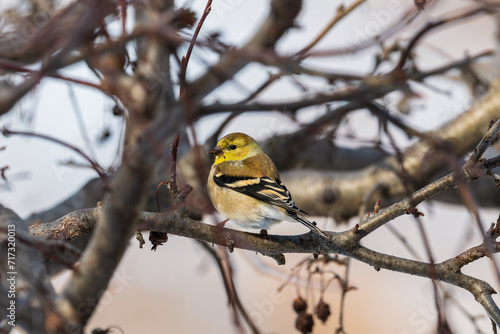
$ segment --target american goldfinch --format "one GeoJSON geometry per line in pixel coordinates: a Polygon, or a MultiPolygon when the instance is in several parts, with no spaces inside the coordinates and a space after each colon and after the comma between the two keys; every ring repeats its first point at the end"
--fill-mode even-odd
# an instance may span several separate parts
{"type": "Polygon", "coordinates": [[[304,218],[307,213],[295,206],[290,193],[280,179],[278,171],[274,163],[253,138],[243,133],[232,133],[222,138],[214,149],[207,153],[216,156],[208,178],[208,190],[211,201],[219,213],[243,227],[259,229],[267,229],[273,224],[283,221],[296,221],[303,224],[319,235],[329,238],[326,233],[321,230],[313,223],[304,218]]]}

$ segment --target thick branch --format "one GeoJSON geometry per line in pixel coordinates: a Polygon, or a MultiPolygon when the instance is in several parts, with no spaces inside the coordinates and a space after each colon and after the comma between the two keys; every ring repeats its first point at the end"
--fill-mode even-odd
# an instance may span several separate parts
{"type": "MultiPolygon", "coordinates": [[[[218,245],[255,251],[274,258],[280,263],[284,263],[283,253],[310,253],[321,254],[334,253],[348,256],[370,265],[377,269],[385,269],[425,277],[431,277],[430,264],[379,253],[358,245],[360,230],[349,230],[339,233],[330,233],[332,237],[330,241],[312,233],[294,236],[264,235],[238,231],[205,224],[188,218],[182,210],[165,213],[156,213],[144,212],[140,214],[139,222],[136,228],[140,230],[153,230],[195,239],[218,245]]],[[[496,292],[487,283],[472,277],[465,275],[460,272],[461,265],[456,261],[449,260],[436,265],[432,272],[436,279],[465,289],[472,293],[476,299],[486,310],[489,315],[500,325],[500,313],[496,305],[492,300],[490,295],[496,292]]],[[[81,210],[81,215],[86,217],[87,224],[96,225],[98,210],[94,209],[81,210]]],[[[33,226],[30,230],[34,233],[41,233],[40,226],[33,226]]],[[[64,216],[59,222],[64,221],[64,216]]]]}
{"type": "MultiPolygon", "coordinates": [[[[10,282],[5,279],[14,277],[16,288],[15,300],[17,324],[24,329],[31,332],[36,332],[50,329],[51,322],[47,321],[48,315],[55,315],[54,320],[58,319],[58,311],[55,306],[56,294],[51,284],[42,262],[41,254],[26,242],[21,242],[23,236],[28,235],[27,226],[13,211],[4,207],[0,203],[0,241],[2,257],[0,263],[3,278],[0,286],[3,290],[8,291],[10,282]]],[[[6,316],[5,311],[9,305],[4,304],[10,302],[6,293],[0,300],[2,307],[0,315],[6,316]]]]}
{"type": "MultiPolygon", "coordinates": [[[[450,174],[428,185],[401,201],[374,216],[367,219],[354,231],[350,230],[340,233],[329,232],[333,235],[332,242],[310,233],[298,236],[263,236],[259,234],[247,233],[205,224],[189,218],[184,209],[180,209],[163,213],[142,212],[138,217],[137,230],[149,230],[168,233],[226,246],[233,244],[238,248],[256,251],[264,255],[274,256],[283,253],[343,253],[342,249],[350,248],[358,243],[361,239],[386,223],[402,215],[410,213],[419,204],[439,194],[457,187],[463,183],[475,180],[462,169],[450,174]]],[[[82,232],[86,233],[94,228],[100,213],[99,208],[90,208],[71,213],[55,221],[44,224],[38,224],[30,226],[31,233],[37,236],[45,236],[66,241],[70,241],[82,232]],[[81,229],[80,233],[75,230],[81,229]]],[[[490,169],[500,167],[500,156],[482,162],[490,169]]]]}
{"type": "Polygon", "coordinates": [[[479,103],[440,128],[427,134],[435,141],[421,140],[406,149],[402,156],[402,167],[396,157],[390,157],[375,165],[362,170],[346,174],[331,172],[305,171],[295,171],[291,173],[282,173],[283,180],[294,197],[295,202],[308,212],[314,215],[334,217],[339,223],[357,214],[364,196],[377,186],[384,190],[375,193],[372,202],[379,196],[384,204],[394,202],[408,194],[400,178],[402,168],[406,171],[408,176],[407,182],[414,188],[420,187],[429,181],[428,178],[444,167],[448,166],[458,157],[462,157],[472,150],[487,130],[491,119],[500,119],[500,90],[497,82],[491,88],[489,93],[483,97],[479,103]],[[293,178],[287,176],[291,174],[293,178]]]}
{"type": "MultiPolygon", "coordinates": [[[[132,184],[133,193],[112,192],[105,200],[112,205],[105,205],[103,213],[93,209],[87,210],[80,215],[86,219],[83,223],[72,224],[72,227],[83,226],[87,229],[100,219],[99,230],[94,235],[81,262],[81,271],[74,277],[59,304],[65,317],[83,325],[90,313],[76,312],[75,304],[81,307],[82,295],[94,295],[95,285],[89,288],[87,282],[91,279],[109,280],[109,272],[95,270],[96,266],[100,268],[115,268],[126,246],[124,242],[134,229],[155,231],[183,236],[228,247],[252,250],[276,259],[279,264],[283,264],[285,260],[283,252],[325,254],[334,253],[349,256],[371,265],[377,269],[384,268],[391,270],[440,280],[463,288],[470,291],[497,323],[500,318],[497,305],[491,303],[490,295],[496,292],[487,283],[461,273],[461,269],[465,264],[484,256],[487,251],[477,252],[476,248],[469,251],[478,253],[468,262],[459,261],[460,257],[435,265],[379,253],[360,246],[360,240],[388,222],[406,213],[419,214],[416,205],[438,194],[449,190],[477,178],[488,174],[470,175],[466,167],[442,178],[420,190],[352,229],[339,233],[330,232],[330,238],[325,238],[312,233],[296,236],[272,236],[235,231],[194,221],[187,216],[185,209],[177,209],[164,214],[138,213],[135,193],[144,194],[144,179],[138,176],[146,176],[143,170],[150,160],[150,153],[133,160],[135,164],[123,164],[113,181],[112,189],[117,190],[131,177],[130,172],[136,174],[132,184]],[[138,226],[131,225],[137,218],[138,226]],[[115,244],[119,245],[118,252],[115,244]]],[[[47,230],[51,235],[53,231],[70,241],[75,233],[65,233],[70,224],[64,223],[73,220],[78,220],[78,215],[74,215],[49,224],[47,230]]],[[[478,146],[477,151],[482,151],[484,142],[492,143],[500,128],[500,119],[491,128],[478,146]]],[[[500,166],[500,156],[479,163],[480,153],[475,160],[481,169],[489,171],[493,168],[500,166]]],[[[32,233],[41,234],[40,224],[31,227],[32,233]]],[[[144,146],[138,153],[149,152],[144,146]]],[[[496,239],[495,228],[491,237],[496,239]]],[[[499,251],[497,247],[488,251],[499,251]]],[[[90,309],[94,309],[95,305],[91,305],[90,309]]]]}
{"type": "Polygon", "coordinates": [[[114,176],[110,186],[110,192],[104,197],[103,214],[99,216],[101,221],[91,239],[82,257],[79,270],[73,277],[59,299],[58,304],[64,316],[83,327],[95,309],[99,300],[99,293],[105,289],[124,253],[134,230],[134,225],[145,200],[147,187],[151,179],[152,171],[152,165],[147,156],[154,156],[145,148],[140,146],[132,150],[114,176]]]}
{"type": "MultiPolygon", "coordinates": [[[[174,132],[185,124],[183,116],[185,111],[183,107],[176,106],[160,114],[152,111],[157,111],[160,105],[150,105],[146,95],[143,101],[136,101],[128,107],[133,116],[140,120],[128,129],[127,138],[123,162],[115,174],[110,184],[110,189],[103,201],[102,213],[99,217],[100,221],[82,257],[79,271],[71,280],[58,301],[59,308],[65,317],[79,324],[82,330],[94,310],[100,296],[100,292],[105,289],[128,244],[134,230],[134,225],[138,219],[146,197],[148,186],[152,180],[153,168],[160,155],[156,153],[161,146],[174,132]],[[152,122],[144,126],[142,122],[149,121],[150,114],[157,115],[152,122]]],[[[256,43],[261,47],[271,47],[291,25],[300,8],[300,1],[286,1],[285,4],[295,3],[293,7],[281,6],[272,9],[269,20],[265,22],[263,27],[250,43],[256,43]]],[[[190,95],[200,98],[206,93],[202,93],[190,91],[190,95]]],[[[272,4],[277,5],[279,0],[272,4]]],[[[240,68],[232,69],[236,71],[240,68]]]]}

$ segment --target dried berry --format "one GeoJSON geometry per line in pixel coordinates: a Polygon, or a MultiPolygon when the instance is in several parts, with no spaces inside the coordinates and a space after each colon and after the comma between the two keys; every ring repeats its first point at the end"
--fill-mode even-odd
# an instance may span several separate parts
{"type": "Polygon", "coordinates": [[[296,313],[300,313],[306,311],[307,307],[307,303],[303,297],[299,296],[293,301],[293,309],[294,309],[296,313]]]}
{"type": "Polygon", "coordinates": [[[192,11],[190,9],[184,8],[179,8],[175,13],[175,15],[172,23],[177,27],[181,29],[182,28],[192,28],[196,22],[196,14],[192,11]]]}
{"type": "Polygon", "coordinates": [[[162,245],[166,242],[168,241],[168,234],[163,232],[159,232],[151,231],[150,230],[149,239],[153,246],[152,246],[151,250],[152,250],[156,251],[157,247],[162,245]]]}
{"type": "Polygon", "coordinates": [[[327,320],[331,313],[329,304],[325,303],[322,298],[315,308],[315,312],[317,316],[324,324],[326,320],[327,320]]]}
{"type": "Polygon", "coordinates": [[[123,116],[124,114],[124,112],[122,108],[117,105],[115,105],[112,110],[113,114],[113,115],[118,116],[123,116]]]}
{"type": "Polygon", "coordinates": [[[312,331],[312,329],[314,325],[314,322],[312,314],[309,314],[305,312],[301,312],[303,313],[298,314],[295,324],[296,329],[300,331],[300,332],[304,334],[313,332],[312,331]]]}
{"type": "Polygon", "coordinates": [[[427,0],[414,0],[415,6],[416,6],[418,10],[423,10],[425,9],[426,1],[427,0]]]}

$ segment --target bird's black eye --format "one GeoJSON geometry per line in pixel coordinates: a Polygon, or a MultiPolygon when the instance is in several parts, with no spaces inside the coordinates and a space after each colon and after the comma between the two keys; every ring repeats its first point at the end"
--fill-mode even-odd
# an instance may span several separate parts
{"type": "Polygon", "coordinates": [[[230,150],[234,150],[238,147],[237,146],[233,144],[234,145],[230,145],[229,148],[230,150]]]}

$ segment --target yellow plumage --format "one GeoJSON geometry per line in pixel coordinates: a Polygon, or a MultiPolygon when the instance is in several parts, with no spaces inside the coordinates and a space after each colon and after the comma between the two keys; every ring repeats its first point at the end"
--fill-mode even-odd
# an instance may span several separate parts
{"type": "Polygon", "coordinates": [[[260,229],[267,229],[273,224],[284,220],[300,222],[316,233],[327,237],[327,235],[304,217],[307,213],[295,206],[289,192],[280,180],[278,171],[274,163],[253,138],[243,133],[232,133],[222,138],[214,149],[208,152],[216,157],[211,169],[207,183],[209,195],[217,211],[227,218],[244,227],[260,229]]]}

